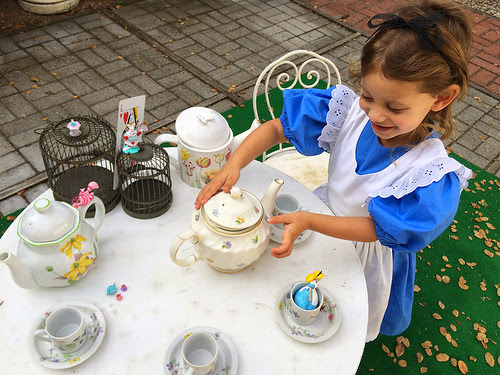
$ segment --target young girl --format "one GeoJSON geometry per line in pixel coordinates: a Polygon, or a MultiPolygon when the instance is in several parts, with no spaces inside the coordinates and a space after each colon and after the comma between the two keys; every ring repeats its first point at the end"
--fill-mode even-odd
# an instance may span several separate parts
{"type": "Polygon", "coordinates": [[[373,17],[368,24],[376,29],[363,48],[358,71],[351,69],[359,80],[362,95],[358,96],[350,89],[340,85],[330,89],[284,90],[284,108],[281,117],[263,124],[251,134],[235,152],[226,165],[198,195],[195,204],[197,209],[221,188],[227,192],[238,180],[241,169],[265,150],[280,142],[289,142],[305,155],[320,154],[324,149],[330,153],[329,181],[315,191],[332,209],[334,216],[300,212],[272,217],[268,223],[285,223],[281,246],[272,249],[271,254],[276,257],[286,257],[291,253],[294,240],[305,230],[309,229],[342,239],[353,241],[365,273],[369,303],[368,341],[375,339],[378,334],[397,335],[410,325],[417,252],[425,247],[447,228],[454,218],[462,190],[473,173],[448,155],[437,133],[444,138],[452,133],[451,102],[464,95],[468,82],[468,56],[471,45],[471,30],[462,8],[450,0],[423,0],[421,4],[404,5],[393,14],[383,14],[373,17]]]}

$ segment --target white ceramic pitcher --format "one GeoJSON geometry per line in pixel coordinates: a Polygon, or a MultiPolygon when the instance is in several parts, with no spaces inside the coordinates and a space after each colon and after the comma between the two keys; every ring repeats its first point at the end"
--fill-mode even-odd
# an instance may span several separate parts
{"type": "Polygon", "coordinates": [[[171,143],[178,145],[178,169],[182,180],[189,185],[201,189],[224,165],[234,151],[248,135],[252,131],[260,125],[255,119],[249,129],[235,137],[226,120],[221,114],[209,108],[201,107],[191,107],[181,112],[176,120],[176,127],[177,135],[171,134],[162,134],[155,139],[154,144],[171,143]]]}

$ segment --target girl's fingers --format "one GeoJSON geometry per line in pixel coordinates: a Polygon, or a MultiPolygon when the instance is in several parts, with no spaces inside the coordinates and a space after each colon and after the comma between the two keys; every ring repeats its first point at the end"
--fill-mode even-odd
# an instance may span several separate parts
{"type": "Polygon", "coordinates": [[[286,257],[290,255],[292,251],[292,249],[291,247],[287,247],[282,244],[280,247],[274,248],[271,249],[271,255],[277,258],[282,258],[286,257]]]}
{"type": "Polygon", "coordinates": [[[195,208],[198,209],[204,204],[215,194],[222,189],[224,192],[229,192],[232,187],[236,182],[239,178],[239,173],[234,172],[231,174],[221,171],[222,174],[218,174],[206,185],[202,188],[195,201],[195,208]]]}
{"type": "Polygon", "coordinates": [[[283,258],[288,256],[291,254],[293,247],[293,242],[292,242],[286,237],[285,236],[285,232],[283,232],[282,237],[282,244],[278,247],[272,248],[271,251],[271,255],[277,258],[283,258]]]}
{"type": "Polygon", "coordinates": [[[201,190],[197,197],[195,201],[195,208],[198,209],[204,204],[218,191],[220,187],[216,184],[208,184],[201,190]]]}

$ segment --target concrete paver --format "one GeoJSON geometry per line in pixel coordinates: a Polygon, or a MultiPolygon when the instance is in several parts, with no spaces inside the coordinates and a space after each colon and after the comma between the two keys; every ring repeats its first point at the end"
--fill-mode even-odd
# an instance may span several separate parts
{"type": "MultiPolygon", "coordinates": [[[[332,59],[337,65],[345,82],[349,83],[346,74],[350,56],[360,50],[368,35],[360,24],[373,12],[383,12],[396,1],[378,1],[278,0],[198,0],[192,1],[172,0],[167,3],[159,0],[146,0],[138,2],[125,2],[120,6],[62,20],[21,32],[0,34],[0,109],[3,121],[0,126],[0,214],[6,214],[23,207],[47,187],[37,143],[38,135],[34,131],[62,118],[79,114],[95,114],[115,125],[119,99],[146,94],[145,119],[152,131],[172,128],[178,113],[193,105],[206,106],[222,112],[249,99],[256,78],[267,64],[289,51],[297,49],[311,49],[332,59]],[[334,3],[349,10],[349,16],[335,12],[334,3]]],[[[498,52],[493,28],[499,25],[497,17],[471,12],[478,30],[478,48],[470,66],[478,66],[472,77],[476,77],[463,101],[455,107],[458,131],[445,143],[453,150],[478,166],[500,177],[498,156],[500,145],[498,82],[498,52]]]]}

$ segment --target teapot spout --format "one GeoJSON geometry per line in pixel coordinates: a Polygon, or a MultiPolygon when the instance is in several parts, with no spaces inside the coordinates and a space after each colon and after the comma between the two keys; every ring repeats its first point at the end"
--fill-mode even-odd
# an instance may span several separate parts
{"type": "Polygon", "coordinates": [[[283,180],[277,178],[272,181],[267,190],[264,196],[261,201],[265,213],[270,217],[273,210],[275,200],[278,193],[284,182],[283,180]]]}
{"type": "Polygon", "coordinates": [[[249,129],[241,133],[234,137],[232,142],[231,144],[233,151],[237,149],[243,141],[249,134],[260,126],[260,124],[258,120],[254,119],[249,129]]]}
{"type": "Polygon", "coordinates": [[[31,271],[29,267],[20,261],[18,257],[14,255],[9,252],[2,252],[0,255],[0,263],[4,263],[8,266],[13,280],[19,287],[26,289],[32,289],[38,286],[34,279],[31,271]]]}

